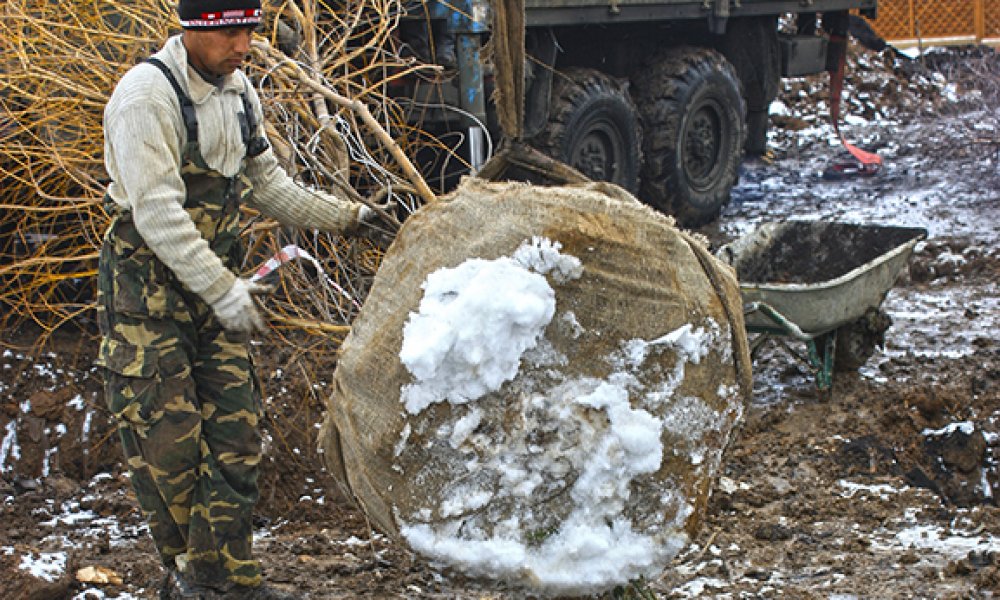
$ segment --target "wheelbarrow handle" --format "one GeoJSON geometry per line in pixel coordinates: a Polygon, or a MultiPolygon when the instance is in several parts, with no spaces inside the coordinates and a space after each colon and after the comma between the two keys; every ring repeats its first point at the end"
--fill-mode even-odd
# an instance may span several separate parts
{"type": "Polygon", "coordinates": [[[807,342],[812,340],[815,337],[802,331],[801,328],[789,320],[777,310],[768,304],[763,302],[752,302],[744,305],[744,315],[748,315],[757,312],[762,314],[771,320],[786,334],[796,339],[807,342]]]}

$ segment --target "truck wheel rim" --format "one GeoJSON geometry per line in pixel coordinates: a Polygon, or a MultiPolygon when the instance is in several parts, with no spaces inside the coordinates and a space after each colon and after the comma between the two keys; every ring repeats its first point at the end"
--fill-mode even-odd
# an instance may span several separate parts
{"type": "Polygon", "coordinates": [[[619,182],[620,176],[620,158],[624,150],[624,140],[614,124],[607,120],[603,119],[592,123],[586,128],[586,132],[574,146],[571,158],[571,165],[595,181],[604,181],[619,182]]]}
{"type": "Polygon", "coordinates": [[[721,109],[717,103],[710,101],[699,106],[691,115],[687,122],[682,143],[682,162],[685,175],[692,187],[701,191],[709,190],[716,183],[726,131],[721,109]]]}

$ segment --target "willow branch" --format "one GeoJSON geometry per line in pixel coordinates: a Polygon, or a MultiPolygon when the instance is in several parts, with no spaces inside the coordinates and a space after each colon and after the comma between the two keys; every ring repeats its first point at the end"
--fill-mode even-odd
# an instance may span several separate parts
{"type": "Polygon", "coordinates": [[[304,71],[300,65],[287,59],[284,54],[274,48],[267,42],[255,40],[254,45],[261,50],[273,61],[277,63],[278,68],[291,71],[299,82],[330,101],[353,112],[365,123],[389,152],[403,171],[405,176],[415,188],[422,199],[428,203],[434,203],[437,198],[416,168],[400,147],[374,116],[366,104],[346,97],[326,87],[318,79],[304,71]]]}

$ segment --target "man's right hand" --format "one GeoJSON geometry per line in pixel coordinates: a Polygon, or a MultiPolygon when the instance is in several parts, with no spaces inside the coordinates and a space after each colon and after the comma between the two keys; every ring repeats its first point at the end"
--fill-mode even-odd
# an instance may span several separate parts
{"type": "MultiPolygon", "coordinates": [[[[386,214],[391,220],[395,220],[392,214],[395,212],[397,204],[394,200],[390,199],[383,202],[370,206],[366,204],[361,204],[358,211],[358,226],[366,227],[378,228],[380,224],[384,227],[388,221],[384,221],[382,214],[386,214]]],[[[398,229],[400,223],[396,222],[394,229],[398,229]]]]}
{"type": "Polygon", "coordinates": [[[252,297],[254,295],[270,293],[273,288],[267,285],[249,281],[248,279],[238,278],[228,292],[211,306],[216,316],[225,329],[234,331],[249,332],[255,329],[259,331],[265,331],[265,324],[257,309],[252,297]]]}

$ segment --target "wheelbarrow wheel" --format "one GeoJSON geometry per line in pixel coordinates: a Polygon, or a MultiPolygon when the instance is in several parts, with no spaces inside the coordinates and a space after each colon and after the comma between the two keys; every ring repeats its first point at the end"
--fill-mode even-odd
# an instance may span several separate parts
{"type": "Polygon", "coordinates": [[[845,372],[856,371],[872,357],[876,349],[884,346],[885,332],[891,324],[891,318],[881,310],[874,309],[868,311],[865,316],[854,322],[839,328],[834,332],[836,339],[834,362],[834,370],[838,372],[845,372]]]}

